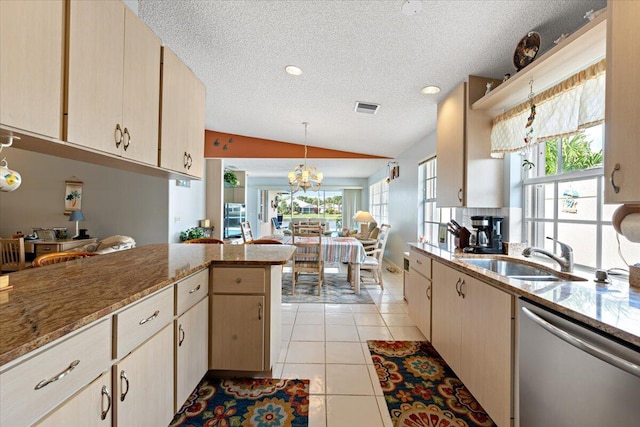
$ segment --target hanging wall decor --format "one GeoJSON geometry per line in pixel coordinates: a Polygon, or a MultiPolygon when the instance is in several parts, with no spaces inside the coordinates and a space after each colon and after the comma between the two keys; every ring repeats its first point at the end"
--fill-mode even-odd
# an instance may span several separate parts
{"type": "Polygon", "coordinates": [[[81,211],[83,181],[73,180],[66,180],[65,183],[66,187],[65,191],[64,212],[65,215],[70,215],[72,211],[81,211]]]}
{"type": "MultiPolygon", "coordinates": [[[[16,171],[9,169],[8,161],[4,157],[0,159],[0,191],[5,192],[10,192],[14,191],[21,185],[22,181],[21,175],[16,171]]],[[[12,146],[14,140],[18,140],[21,138],[12,135],[7,137],[9,142],[5,143],[0,142],[0,153],[3,148],[10,147],[12,146]]]]}

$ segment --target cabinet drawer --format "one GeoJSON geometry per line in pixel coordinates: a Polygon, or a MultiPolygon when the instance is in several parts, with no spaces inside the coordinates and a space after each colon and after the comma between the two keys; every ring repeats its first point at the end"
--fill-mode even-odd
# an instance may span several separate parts
{"type": "Polygon", "coordinates": [[[36,255],[38,255],[50,253],[59,252],[59,245],[54,243],[55,244],[39,244],[35,245],[36,253],[36,255]]]}
{"type": "Polygon", "coordinates": [[[413,250],[410,250],[410,267],[426,277],[431,279],[431,258],[420,254],[413,250]]]}
{"type": "Polygon", "coordinates": [[[212,273],[212,288],[214,293],[245,294],[263,294],[265,291],[265,272],[264,268],[223,268],[213,268],[212,273]]]}
{"type": "Polygon", "coordinates": [[[209,270],[207,269],[190,276],[176,284],[176,296],[177,300],[176,307],[176,314],[180,315],[193,306],[205,296],[207,295],[208,291],[209,270]]]}
{"type": "Polygon", "coordinates": [[[26,361],[0,374],[0,426],[15,426],[30,425],[79,390],[91,382],[110,367],[111,359],[111,351],[112,331],[110,318],[105,320],[45,350],[26,361]]]}
{"type": "Polygon", "coordinates": [[[121,312],[115,315],[116,341],[116,358],[120,359],[173,320],[173,304],[174,300],[173,285],[164,290],[133,305],[121,312]]]}

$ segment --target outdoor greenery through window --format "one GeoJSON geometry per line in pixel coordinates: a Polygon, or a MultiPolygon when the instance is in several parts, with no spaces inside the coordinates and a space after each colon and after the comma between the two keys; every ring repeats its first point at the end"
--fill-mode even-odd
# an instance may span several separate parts
{"type": "Polygon", "coordinates": [[[537,145],[526,154],[523,160],[524,238],[530,246],[544,247],[550,251],[554,251],[554,243],[545,237],[550,236],[570,245],[574,250],[574,264],[595,268],[612,268],[624,265],[618,254],[618,238],[611,224],[611,215],[618,205],[604,205],[603,151],[604,125],[599,125],[586,129],[583,133],[550,140],[537,145]]]}
{"type": "Polygon", "coordinates": [[[342,191],[337,191],[321,190],[317,191],[298,192],[293,194],[289,193],[282,193],[279,198],[278,211],[278,215],[282,215],[283,219],[283,225],[286,227],[291,219],[295,217],[314,218],[319,218],[328,220],[330,230],[336,230],[341,228],[342,216],[342,191]]]}
{"type": "Polygon", "coordinates": [[[438,246],[438,230],[440,223],[447,223],[451,218],[455,218],[455,208],[436,208],[436,191],[437,185],[436,169],[437,161],[436,157],[433,157],[419,164],[418,179],[418,192],[419,196],[418,219],[419,223],[418,230],[418,239],[435,246],[438,246]]]}
{"type": "Polygon", "coordinates": [[[389,224],[388,208],[389,192],[389,184],[384,179],[373,184],[369,188],[369,211],[376,220],[379,227],[382,224],[389,224]]]}

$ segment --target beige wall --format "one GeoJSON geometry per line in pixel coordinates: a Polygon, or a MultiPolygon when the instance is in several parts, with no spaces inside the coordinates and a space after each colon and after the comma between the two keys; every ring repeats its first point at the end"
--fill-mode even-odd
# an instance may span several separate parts
{"type": "Polygon", "coordinates": [[[2,157],[6,157],[11,168],[21,174],[23,182],[20,188],[10,193],[0,193],[0,235],[8,236],[19,230],[29,234],[32,227],[67,227],[71,230],[74,226],[64,214],[65,180],[76,179],[84,182],[82,202],[82,208],[86,221],[80,223],[80,228],[86,228],[91,236],[102,238],[117,234],[132,236],[139,245],[176,241],[180,230],[197,225],[197,219],[204,218],[204,184],[193,180],[190,188],[176,187],[174,180],[153,177],[12,148],[2,149],[2,157]]]}

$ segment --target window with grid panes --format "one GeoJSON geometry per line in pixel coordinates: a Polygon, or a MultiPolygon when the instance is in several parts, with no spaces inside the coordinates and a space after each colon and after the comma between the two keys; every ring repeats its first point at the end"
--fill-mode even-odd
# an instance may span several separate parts
{"type": "Polygon", "coordinates": [[[388,212],[389,186],[386,182],[386,178],[373,184],[369,188],[369,211],[376,220],[379,227],[382,224],[389,224],[388,212]]]}
{"type": "Polygon", "coordinates": [[[436,173],[437,158],[433,157],[419,164],[418,179],[419,198],[418,207],[418,241],[421,236],[424,242],[438,247],[438,228],[441,223],[447,223],[450,219],[455,217],[455,208],[436,208],[436,201],[437,178],[436,173]]]}

